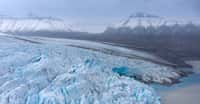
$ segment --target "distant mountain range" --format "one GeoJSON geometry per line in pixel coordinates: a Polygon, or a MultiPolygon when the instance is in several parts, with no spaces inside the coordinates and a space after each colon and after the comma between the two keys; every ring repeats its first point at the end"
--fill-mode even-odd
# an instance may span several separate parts
{"type": "Polygon", "coordinates": [[[200,21],[199,20],[195,20],[179,18],[167,18],[151,14],[139,12],[140,13],[131,14],[128,18],[123,20],[123,21],[120,22],[113,26],[116,27],[129,27],[134,28],[138,26],[149,27],[155,27],[166,26],[181,25],[185,25],[190,24],[199,25],[200,23],[200,21]]]}
{"type": "MultiPolygon", "coordinates": [[[[102,28],[100,30],[103,30],[101,31],[103,34],[104,30],[102,27],[105,27],[105,32],[115,31],[118,32],[122,30],[122,31],[129,32],[134,30],[135,31],[146,31],[146,30],[150,31],[154,31],[155,29],[162,30],[171,31],[173,29],[183,28],[182,29],[190,31],[190,28],[196,27],[200,27],[200,19],[191,19],[171,18],[166,18],[152,14],[139,12],[140,13],[136,13],[132,14],[128,17],[117,23],[112,23],[115,25],[109,26],[108,25],[102,26],[92,26],[88,25],[84,26],[81,25],[81,26],[74,23],[68,24],[64,20],[55,18],[47,17],[29,17],[21,18],[5,16],[0,16],[0,32],[9,33],[19,34],[22,33],[27,33],[32,32],[30,33],[39,32],[53,32],[51,33],[60,32],[68,32],[66,33],[73,32],[90,32],[94,33],[95,30],[98,30],[98,28],[102,28]]],[[[111,23],[106,23],[109,24],[111,23]]],[[[99,31],[97,32],[100,33],[99,31]]]]}
{"type": "Polygon", "coordinates": [[[131,15],[126,19],[112,26],[107,28],[105,31],[105,33],[112,34],[116,34],[120,35],[121,34],[138,35],[147,34],[156,35],[160,35],[164,34],[169,35],[176,35],[185,34],[183,35],[190,34],[196,34],[200,33],[200,19],[191,19],[173,18],[166,18],[155,15],[150,14],[146,13],[137,13],[131,15]]]}
{"type": "Polygon", "coordinates": [[[38,17],[34,17],[20,18],[13,17],[1,16],[0,19],[0,32],[8,33],[23,32],[27,32],[44,31],[50,31],[55,32],[59,31],[66,32],[73,31],[70,29],[70,25],[66,25],[63,20],[54,18],[46,17],[42,18],[38,17]]]}

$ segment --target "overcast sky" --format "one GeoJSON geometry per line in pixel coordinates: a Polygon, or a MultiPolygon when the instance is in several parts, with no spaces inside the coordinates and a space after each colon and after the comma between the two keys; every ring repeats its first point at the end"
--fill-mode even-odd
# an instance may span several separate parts
{"type": "Polygon", "coordinates": [[[4,15],[25,16],[32,12],[34,15],[43,16],[49,16],[68,17],[77,18],[100,17],[104,18],[120,17],[128,15],[135,12],[148,12],[160,15],[167,16],[179,16],[183,17],[190,16],[200,16],[200,0],[0,0],[0,15],[4,15]]]}

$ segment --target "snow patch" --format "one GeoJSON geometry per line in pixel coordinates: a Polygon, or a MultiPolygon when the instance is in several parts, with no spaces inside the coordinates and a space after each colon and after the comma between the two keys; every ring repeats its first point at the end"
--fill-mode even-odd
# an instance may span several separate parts
{"type": "Polygon", "coordinates": [[[67,26],[64,22],[64,21],[58,19],[48,18],[11,18],[3,17],[1,18],[0,19],[0,31],[3,32],[9,33],[24,32],[29,32],[46,31],[63,32],[67,32],[71,31],[70,28],[70,26],[67,26]]]}

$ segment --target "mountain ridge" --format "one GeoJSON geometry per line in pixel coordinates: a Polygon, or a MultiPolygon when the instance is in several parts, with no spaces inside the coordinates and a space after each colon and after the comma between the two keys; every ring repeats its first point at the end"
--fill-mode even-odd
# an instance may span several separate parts
{"type": "Polygon", "coordinates": [[[50,17],[25,17],[21,18],[17,17],[1,16],[0,19],[0,32],[8,33],[11,32],[11,33],[18,32],[26,32],[43,31],[60,31],[67,32],[72,31],[70,27],[70,25],[66,25],[64,21],[61,19],[54,18],[50,17]]]}
{"type": "Polygon", "coordinates": [[[159,27],[164,25],[166,26],[183,25],[192,24],[196,25],[200,25],[200,22],[198,18],[198,20],[188,19],[179,18],[165,17],[160,16],[148,13],[139,12],[137,13],[131,14],[130,16],[118,23],[113,26],[114,27],[116,28],[121,27],[127,27],[134,28],[138,26],[141,26],[146,28],[151,26],[155,27],[159,27]]]}

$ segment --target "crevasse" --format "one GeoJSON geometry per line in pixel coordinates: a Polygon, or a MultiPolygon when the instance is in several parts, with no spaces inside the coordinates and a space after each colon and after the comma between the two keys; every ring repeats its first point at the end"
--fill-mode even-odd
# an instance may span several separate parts
{"type": "MultiPolygon", "coordinates": [[[[138,69],[142,70],[146,70],[145,66],[139,67],[144,64],[140,63],[148,63],[146,64],[153,67],[156,65],[138,59],[132,61],[125,58],[103,54],[104,53],[95,52],[88,50],[73,47],[61,45],[37,44],[26,42],[19,40],[2,36],[0,36],[0,100],[0,104],[160,104],[160,98],[156,94],[152,88],[132,78],[124,76],[120,76],[116,73],[112,71],[113,68],[122,66],[131,67],[130,62],[137,66],[138,69]]],[[[136,69],[135,73],[142,75],[144,71],[137,71],[136,69]]]]}

